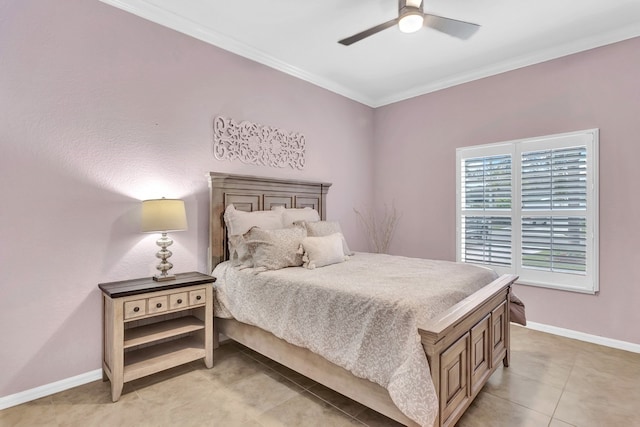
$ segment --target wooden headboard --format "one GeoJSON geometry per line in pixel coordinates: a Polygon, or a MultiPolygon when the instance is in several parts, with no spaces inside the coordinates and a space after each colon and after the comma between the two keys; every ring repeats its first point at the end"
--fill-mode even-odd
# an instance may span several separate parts
{"type": "Polygon", "coordinates": [[[229,204],[233,204],[236,209],[245,211],[268,210],[275,206],[283,206],[289,208],[296,208],[311,207],[319,212],[321,219],[326,219],[326,195],[331,183],[314,182],[229,174],[212,172],[209,175],[210,203],[209,247],[209,274],[218,263],[227,259],[226,230],[223,215],[226,208],[229,204]]]}

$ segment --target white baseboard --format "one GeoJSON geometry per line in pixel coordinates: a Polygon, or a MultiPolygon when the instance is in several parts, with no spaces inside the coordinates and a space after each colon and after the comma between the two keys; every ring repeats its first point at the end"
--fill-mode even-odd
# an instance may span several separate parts
{"type": "MultiPolygon", "coordinates": [[[[98,369],[89,372],[38,387],[18,393],[0,398],[0,410],[24,403],[97,380],[102,379],[102,370],[98,369]]],[[[556,335],[632,352],[640,353],[640,344],[632,343],[598,336],[553,326],[532,322],[527,322],[527,328],[556,335]]]]}
{"type": "Polygon", "coordinates": [[[527,328],[556,335],[605,346],[637,353],[640,353],[640,344],[637,344],[619,340],[612,339],[563,328],[527,321],[527,328]]]}
{"type": "Polygon", "coordinates": [[[102,370],[98,369],[82,374],[68,378],[11,395],[0,397],[0,410],[38,399],[50,395],[75,387],[91,382],[102,379],[102,370]]]}

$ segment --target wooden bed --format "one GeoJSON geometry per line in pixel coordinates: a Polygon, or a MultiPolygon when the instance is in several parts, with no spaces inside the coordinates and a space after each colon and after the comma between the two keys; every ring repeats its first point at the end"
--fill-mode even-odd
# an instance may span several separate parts
{"type": "MultiPolygon", "coordinates": [[[[507,367],[509,363],[509,306],[511,287],[517,276],[503,275],[426,324],[420,325],[419,332],[439,401],[439,414],[434,426],[454,426],[490,376],[502,362],[507,367]]],[[[394,405],[386,389],[370,381],[353,376],[350,372],[303,348],[292,345],[259,328],[228,319],[214,318],[214,349],[218,344],[218,335],[222,334],[334,390],[407,426],[417,426],[394,405]]],[[[227,258],[226,235],[223,214],[227,205],[232,204],[238,209],[246,211],[269,210],[274,206],[297,207],[312,207],[318,211],[323,220],[326,216],[326,195],[331,184],[215,173],[209,173],[210,198],[210,269],[227,258]]]]}

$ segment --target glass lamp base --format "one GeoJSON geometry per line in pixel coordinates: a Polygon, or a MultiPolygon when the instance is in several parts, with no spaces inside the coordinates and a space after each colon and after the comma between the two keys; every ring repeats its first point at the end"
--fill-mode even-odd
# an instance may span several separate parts
{"type": "Polygon", "coordinates": [[[161,238],[156,241],[156,243],[161,249],[156,253],[156,257],[162,261],[155,267],[161,273],[153,276],[153,281],[166,281],[175,279],[175,275],[168,274],[169,271],[174,265],[167,260],[173,253],[166,248],[174,243],[171,238],[167,237],[167,233],[163,232],[161,238]]]}

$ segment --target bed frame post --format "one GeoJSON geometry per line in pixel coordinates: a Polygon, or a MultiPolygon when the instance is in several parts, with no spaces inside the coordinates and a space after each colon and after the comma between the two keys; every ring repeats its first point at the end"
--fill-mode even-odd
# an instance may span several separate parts
{"type": "MultiPolygon", "coordinates": [[[[431,345],[425,345],[424,340],[423,341],[423,348],[425,352],[430,370],[432,381],[435,389],[438,396],[440,395],[440,373],[441,369],[440,364],[440,355],[433,353],[435,347],[431,345]]],[[[440,415],[441,411],[439,407],[436,418],[434,421],[434,427],[440,427],[440,415]]],[[[440,402],[437,403],[440,405],[440,402]]]]}
{"type": "Polygon", "coordinates": [[[510,328],[509,326],[511,322],[510,319],[511,309],[510,311],[511,298],[510,298],[512,291],[511,286],[508,290],[507,301],[505,316],[505,322],[507,326],[505,333],[505,349],[506,347],[505,355],[502,362],[504,367],[509,367],[510,363],[510,353],[511,355],[510,346],[510,328]]]}

